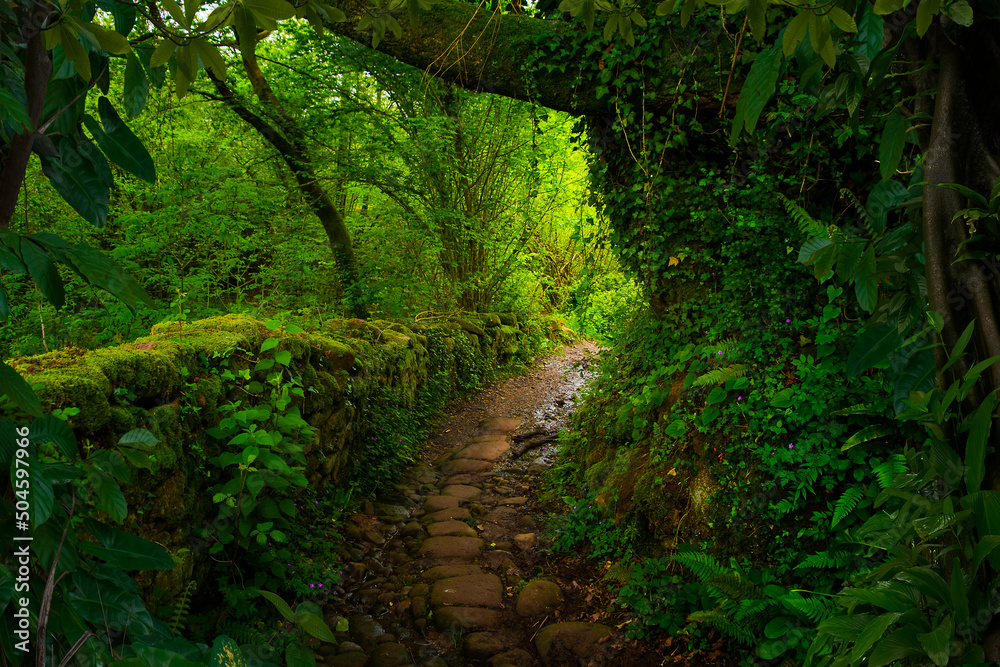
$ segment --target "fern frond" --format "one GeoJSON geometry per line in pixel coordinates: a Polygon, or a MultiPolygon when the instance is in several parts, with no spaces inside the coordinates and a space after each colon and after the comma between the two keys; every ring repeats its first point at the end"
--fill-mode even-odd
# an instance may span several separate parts
{"type": "Polygon", "coordinates": [[[834,549],[811,554],[799,564],[794,569],[810,568],[825,569],[837,569],[842,568],[849,564],[854,558],[855,554],[853,550],[841,548],[840,549],[834,548],[834,549]]]}
{"type": "Polygon", "coordinates": [[[763,597],[763,593],[757,585],[745,579],[737,572],[725,572],[703,582],[707,586],[714,587],[736,602],[741,602],[745,600],[759,599],[763,597]]]}
{"type": "Polygon", "coordinates": [[[801,232],[811,237],[822,238],[832,238],[824,224],[816,220],[803,208],[783,195],[778,194],[779,199],[786,210],[796,223],[801,232]]]}
{"type": "Polygon", "coordinates": [[[835,607],[832,601],[826,597],[816,595],[805,597],[798,593],[793,591],[779,598],[780,603],[790,610],[804,616],[812,622],[817,623],[829,617],[833,611],[835,607]]]}
{"type": "Polygon", "coordinates": [[[777,604],[777,600],[773,598],[762,598],[764,599],[743,600],[739,605],[733,617],[734,620],[738,622],[746,618],[751,618],[756,616],[769,607],[777,604]]]}
{"type": "Polygon", "coordinates": [[[686,619],[690,622],[705,622],[718,630],[723,634],[732,637],[745,644],[750,645],[755,645],[756,640],[753,634],[748,631],[745,627],[736,623],[718,610],[711,610],[707,611],[700,611],[691,613],[686,619]]]}
{"type": "Polygon", "coordinates": [[[744,377],[748,371],[748,366],[741,364],[735,364],[725,368],[715,369],[699,376],[692,384],[692,386],[701,386],[713,384],[721,384],[732,378],[744,377]]]}
{"type": "Polygon", "coordinates": [[[705,582],[724,573],[728,572],[728,569],[719,564],[712,556],[701,552],[690,551],[678,553],[672,556],[671,560],[680,563],[690,570],[698,577],[701,582],[705,582]]]}
{"type": "Polygon", "coordinates": [[[846,443],[842,447],[843,452],[859,444],[881,438],[893,434],[893,430],[877,424],[873,424],[863,428],[850,437],[846,443]]]}
{"type": "Polygon", "coordinates": [[[899,474],[907,471],[906,459],[900,454],[895,454],[888,460],[873,467],[873,471],[879,484],[882,489],[886,489],[891,485],[894,478],[899,474]]]}
{"type": "Polygon", "coordinates": [[[189,582],[184,591],[177,600],[175,605],[174,610],[169,626],[171,633],[178,637],[184,628],[184,624],[190,610],[190,597],[197,587],[196,582],[193,580],[189,582]]]}
{"type": "Polygon", "coordinates": [[[865,494],[865,490],[860,487],[856,486],[848,489],[843,493],[836,503],[832,520],[831,527],[835,527],[838,523],[849,515],[853,511],[865,494]]]}

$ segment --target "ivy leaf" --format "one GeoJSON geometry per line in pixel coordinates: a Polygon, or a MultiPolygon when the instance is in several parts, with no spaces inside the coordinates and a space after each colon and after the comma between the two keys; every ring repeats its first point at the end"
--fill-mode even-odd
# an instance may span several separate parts
{"type": "Polygon", "coordinates": [[[887,119],[880,142],[878,154],[880,165],[880,171],[883,181],[887,180],[895,174],[899,163],[902,156],[909,124],[906,118],[897,111],[893,111],[887,119]]]}

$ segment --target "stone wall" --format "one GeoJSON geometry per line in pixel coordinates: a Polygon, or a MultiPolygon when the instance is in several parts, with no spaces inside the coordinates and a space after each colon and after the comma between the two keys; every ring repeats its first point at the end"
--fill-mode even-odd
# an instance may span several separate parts
{"type": "MultiPolygon", "coordinates": [[[[253,370],[258,361],[285,351],[291,354],[288,366],[301,380],[306,397],[298,402],[304,419],[317,430],[305,449],[307,478],[312,486],[347,486],[353,478],[352,457],[362,447],[375,396],[391,395],[413,409],[420,401],[425,409],[409,411],[418,419],[428,419],[427,400],[438,410],[445,407],[453,394],[489,371],[527,362],[550,331],[537,325],[526,326],[507,314],[483,314],[458,318],[442,318],[406,325],[386,321],[330,320],[318,331],[291,333],[284,328],[270,329],[261,321],[242,315],[221,316],[193,322],[156,325],[149,336],[112,348],[90,351],[69,349],[11,362],[36,388],[46,410],[80,408],[69,421],[83,449],[113,446],[123,434],[134,428],[147,428],[160,440],[153,452],[155,470],[134,469],[131,485],[122,487],[130,509],[123,528],[161,544],[182,564],[141,581],[148,591],[156,584],[168,599],[178,595],[190,580],[207,570],[203,554],[189,549],[192,530],[209,526],[213,508],[206,490],[217,481],[218,468],[204,465],[207,457],[217,455],[223,445],[204,432],[220,421],[220,405],[252,395],[219,375],[222,368],[237,373],[249,369],[251,378],[263,382],[266,372],[253,370]],[[278,346],[261,354],[262,343],[270,337],[278,339],[278,346]]],[[[399,428],[418,428],[412,422],[399,428]]]]}

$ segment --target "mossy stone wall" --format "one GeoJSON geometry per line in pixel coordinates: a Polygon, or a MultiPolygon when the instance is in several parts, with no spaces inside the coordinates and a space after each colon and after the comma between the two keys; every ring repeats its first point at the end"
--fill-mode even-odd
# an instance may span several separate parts
{"type": "MultiPolygon", "coordinates": [[[[132,484],[123,488],[130,510],[124,528],[156,542],[184,559],[178,567],[140,580],[148,589],[156,584],[168,599],[180,593],[195,574],[197,549],[186,551],[194,529],[208,526],[213,510],[207,489],[216,482],[217,469],[205,462],[224,445],[204,432],[220,421],[219,405],[248,395],[220,377],[219,370],[253,369],[258,360],[284,350],[291,354],[290,366],[301,378],[306,396],[301,407],[303,418],[318,430],[305,448],[308,482],[315,487],[350,485],[353,476],[352,459],[357,455],[372,414],[368,399],[389,391],[412,408],[427,393],[435,395],[431,409],[442,409],[457,390],[476,384],[473,374],[527,362],[547,332],[537,325],[527,326],[508,313],[435,319],[413,324],[382,321],[330,320],[318,331],[291,333],[244,315],[219,316],[194,322],[156,325],[148,336],[111,348],[92,351],[69,349],[10,362],[35,386],[46,410],[80,408],[69,422],[83,448],[112,446],[127,430],[146,427],[160,440],[154,451],[155,471],[134,470],[132,484]],[[278,338],[278,347],[260,355],[261,344],[269,337],[278,338]]],[[[263,381],[264,370],[251,376],[263,381]]],[[[429,418],[425,406],[420,419],[429,418]]]]}

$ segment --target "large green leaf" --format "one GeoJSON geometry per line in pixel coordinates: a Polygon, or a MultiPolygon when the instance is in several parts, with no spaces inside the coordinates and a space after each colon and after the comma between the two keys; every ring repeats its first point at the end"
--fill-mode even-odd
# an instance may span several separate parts
{"type": "MultiPolygon", "coordinates": [[[[125,631],[134,636],[149,635],[153,630],[153,622],[149,613],[145,608],[139,595],[122,589],[114,583],[98,580],[82,570],[78,570],[72,574],[72,586],[66,596],[73,604],[75,610],[87,621],[101,628],[108,628],[115,631],[125,631]]],[[[167,663],[152,662],[158,665],[167,663]]]]}
{"type": "Polygon", "coordinates": [[[921,350],[911,354],[898,363],[895,358],[903,355],[895,355],[893,361],[893,369],[895,373],[893,378],[894,406],[895,413],[898,414],[907,409],[907,402],[911,391],[927,392],[934,388],[935,376],[935,364],[932,350],[921,350]]]}
{"type": "Polygon", "coordinates": [[[888,212],[903,203],[908,198],[909,194],[906,188],[896,180],[891,179],[882,181],[875,186],[869,193],[866,205],[866,212],[869,225],[874,232],[881,233],[886,228],[888,212]]]}
{"type": "Polygon", "coordinates": [[[936,571],[921,567],[911,567],[897,574],[895,578],[912,585],[924,595],[930,598],[936,599],[946,604],[950,599],[950,590],[946,581],[936,571]]]}
{"type": "Polygon", "coordinates": [[[880,171],[883,181],[887,180],[895,174],[905,146],[907,132],[909,128],[909,121],[900,112],[892,111],[886,120],[878,150],[880,165],[880,171]]]}
{"type": "Polygon", "coordinates": [[[30,239],[24,237],[21,244],[21,256],[28,271],[42,295],[57,309],[63,307],[65,300],[65,294],[62,279],[55,265],[53,258],[30,239]]]}
{"type": "Polygon", "coordinates": [[[859,305],[868,312],[873,312],[878,298],[877,281],[875,277],[876,267],[876,261],[874,247],[869,245],[864,251],[858,263],[854,276],[856,297],[859,305]]]}
{"type": "Polygon", "coordinates": [[[80,542],[80,550],[103,559],[113,566],[125,570],[162,570],[174,567],[173,560],[163,547],[142,538],[88,518],[85,522],[86,527],[99,543],[80,542]]]}
{"type": "Polygon", "coordinates": [[[849,375],[855,376],[872,367],[888,360],[889,355],[901,345],[903,338],[895,321],[888,323],[869,327],[857,340],[848,357],[846,368],[849,375]]]}
{"type": "Polygon", "coordinates": [[[248,667],[248,664],[237,643],[232,639],[225,635],[220,635],[215,640],[212,647],[209,662],[209,667],[248,667]]]}
{"type": "Polygon", "coordinates": [[[108,159],[127,171],[150,183],[154,183],[156,179],[155,166],[150,155],[141,142],[121,119],[107,97],[101,96],[97,102],[101,120],[100,126],[91,115],[84,116],[84,123],[108,159]]]}
{"type": "Polygon", "coordinates": [[[966,468],[966,489],[970,494],[978,491],[985,474],[986,445],[992,425],[993,415],[998,403],[997,391],[993,390],[983,401],[973,414],[970,424],[968,440],[966,446],[965,464],[966,468]]]}
{"type": "Polygon", "coordinates": [[[271,592],[263,590],[256,591],[263,597],[271,602],[277,609],[287,622],[295,622],[296,616],[289,605],[279,596],[271,592]]]}
{"type": "Polygon", "coordinates": [[[917,637],[918,629],[912,625],[904,625],[877,643],[871,652],[865,665],[871,667],[882,667],[898,660],[902,660],[909,657],[924,657],[924,652],[920,647],[917,637]]]}
{"type": "Polygon", "coordinates": [[[69,459],[75,459],[77,455],[77,440],[72,430],[66,422],[52,415],[48,414],[33,421],[30,428],[29,437],[36,445],[54,443],[69,459]]]}
{"type": "Polygon", "coordinates": [[[119,485],[110,475],[98,469],[91,469],[87,477],[94,490],[95,502],[98,509],[106,513],[114,520],[120,522],[124,520],[127,515],[127,503],[119,485]]]}
{"type": "Polygon", "coordinates": [[[322,641],[336,644],[336,638],[331,631],[329,627],[322,617],[321,613],[317,613],[317,609],[311,609],[306,605],[310,604],[305,602],[299,605],[295,610],[296,618],[296,624],[310,635],[322,641]]]}
{"type": "Polygon", "coordinates": [[[902,614],[898,612],[879,614],[870,620],[858,636],[855,642],[851,655],[851,661],[856,664],[861,660],[874,643],[879,640],[888,628],[897,621],[902,614]]]}
{"type": "Polygon", "coordinates": [[[149,83],[146,74],[138,57],[135,53],[131,52],[126,55],[126,65],[124,73],[124,87],[123,100],[125,111],[128,117],[133,118],[139,115],[145,106],[148,94],[149,83]]]}
{"type": "Polygon", "coordinates": [[[51,184],[67,203],[85,219],[92,224],[99,227],[106,221],[108,210],[109,188],[97,165],[74,146],[70,139],[64,137],[59,143],[59,157],[41,156],[42,169],[51,184]]]}
{"type": "Polygon", "coordinates": [[[19,373],[5,363],[0,362],[0,391],[24,412],[32,416],[41,417],[43,413],[40,401],[32,388],[19,373]]]}
{"type": "Polygon", "coordinates": [[[64,250],[67,264],[89,283],[109,292],[123,302],[132,311],[139,301],[151,306],[154,305],[148,294],[132,277],[108,257],[83,242],[64,250]]]}
{"type": "Polygon", "coordinates": [[[743,130],[752,135],[763,109],[775,92],[775,86],[782,70],[783,61],[781,44],[777,44],[770,49],[759,54],[753,64],[739,95],[732,133],[733,142],[743,130]]]}

